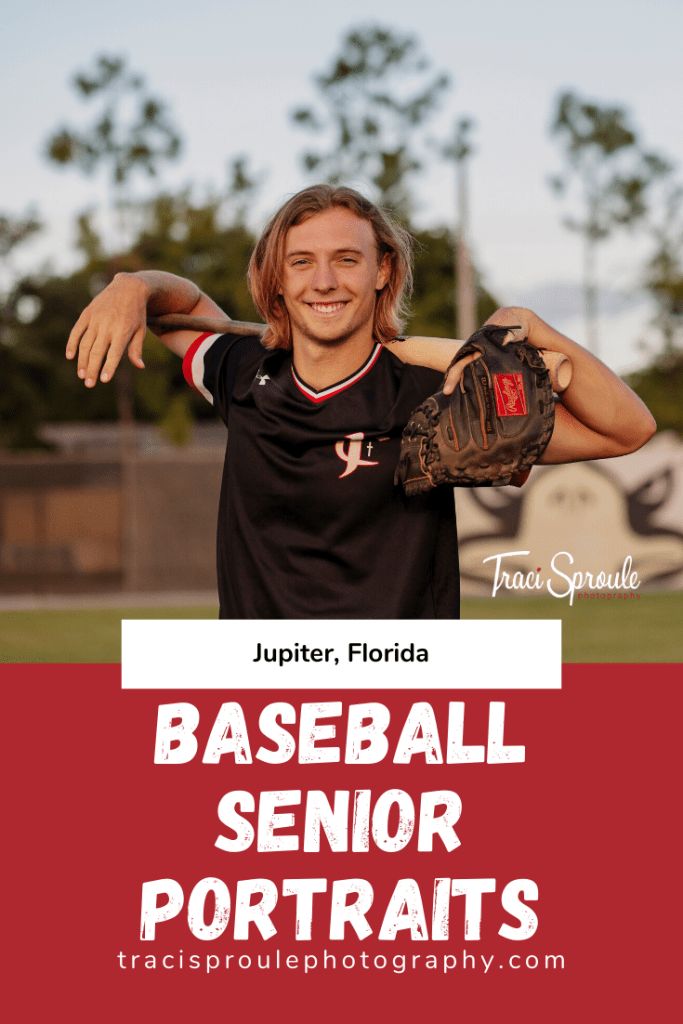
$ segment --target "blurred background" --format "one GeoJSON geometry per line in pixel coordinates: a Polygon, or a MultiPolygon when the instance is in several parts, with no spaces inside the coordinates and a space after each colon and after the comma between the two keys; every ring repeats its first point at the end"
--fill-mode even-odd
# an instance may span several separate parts
{"type": "Polygon", "coordinates": [[[530,0],[457,3],[349,0],[338,8],[304,2],[170,2],[50,5],[12,0],[4,7],[1,124],[5,144],[0,217],[0,661],[117,661],[121,616],[214,616],[214,521],[226,435],[207,405],[185,387],[178,362],[149,335],[143,372],[124,366],[112,385],[85,391],[62,352],[79,312],[118,271],[159,267],[191,278],[237,319],[256,320],[244,277],[250,250],[270,213],[289,195],[313,181],[343,182],[359,188],[400,216],[418,241],[410,333],[464,338],[500,304],[526,305],[602,358],[634,387],[655,414],[660,431],[640,453],[610,462],[535,469],[525,488],[457,492],[465,617],[563,617],[567,660],[681,661],[680,623],[683,606],[683,176],[679,114],[682,8],[678,0],[577,0],[568,8],[530,0]],[[616,572],[630,555],[642,585],[634,598],[565,600],[511,593],[491,597],[491,552],[529,551],[516,562],[520,573],[548,565],[553,552],[570,551],[578,570],[616,572]]]}

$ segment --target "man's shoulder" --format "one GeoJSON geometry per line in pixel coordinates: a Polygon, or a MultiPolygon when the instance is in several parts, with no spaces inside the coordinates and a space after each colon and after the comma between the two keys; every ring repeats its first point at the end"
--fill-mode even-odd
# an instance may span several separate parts
{"type": "Polygon", "coordinates": [[[220,409],[226,409],[231,400],[236,385],[244,379],[252,377],[266,354],[259,335],[227,332],[199,335],[187,353],[183,365],[183,372],[188,382],[220,409]]]}
{"type": "Polygon", "coordinates": [[[249,334],[225,332],[207,338],[208,346],[212,352],[213,358],[221,360],[225,357],[229,357],[230,362],[239,362],[240,365],[246,362],[257,363],[267,355],[267,351],[262,344],[260,336],[256,334],[249,334]]]}
{"type": "Polygon", "coordinates": [[[263,345],[259,334],[248,334],[241,332],[231,332],[227,331],[214,336],[219,343],[229,346],[240,344],[244,346],[245,350],[250,349],[259,350],[264,353],[267,351],[263,345]]]}
{"type": "Polygon", "coordinates": [[[440,371],[419,363],[403,361],[394,351],[385,346],[385,356],[394,370],[405,382],[413,385],[420,390],[425,390],[425,395],[431,394],[439,389],[442,383],[444,374],[440,371]]]}

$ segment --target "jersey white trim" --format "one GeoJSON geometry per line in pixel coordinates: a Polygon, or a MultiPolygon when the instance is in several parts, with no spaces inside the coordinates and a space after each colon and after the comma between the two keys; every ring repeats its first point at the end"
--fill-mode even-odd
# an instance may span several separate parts
{"type": "Polygon", "coordinates": [[[210,404],[214,404],[213,396],[204,385],[204,362],[206,354],[213,344],[222,334],[216,333],[204,337],[200,336],[188,350],[184,369],[192,385],[210,404]]]}
{"type": "Polygon", "coordinates": [[[336,395],[350,387],[363,377],[373,368],[382,352],[383,346],[378,342],[365,363],[351,376],[320,391],[315,390],[300,379],[292,363],[291,371],[294,382],[298,389],[310,400],[315,403],[319,403],[336,395]]]}

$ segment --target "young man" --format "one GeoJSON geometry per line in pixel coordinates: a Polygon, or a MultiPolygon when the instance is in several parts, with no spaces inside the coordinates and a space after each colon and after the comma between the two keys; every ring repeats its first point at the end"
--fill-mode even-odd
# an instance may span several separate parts
{"type": "MultiPolygon", "coordinates": [[[[252,255],[248,274],[252,295],[268,326],[265,336],[205,335],[182,331],[164,335],[161,341],[183,358],[186,377],[216,408],[229,430],[218,523],[218,578],[222,618],[454,618],[459,614],[459,588],[454,503],[449,487],[408,499],[393,483],[401,433],[413,408],[440,387],[442,372],[405,363],[385,346],[400,332],[402,307],[411,282],[410,238],[371,203],[352,190],[321,185],[299,192],[274,215],[252,255]]],[[[651,415],[629,388],[596,359],[525,309],[500,309],[490,321],[521,326],[532,344],[571,356],[574,378],[557,411],[555,432],[542,461],[561,462],[621,455],[642,445],[655,430],[651,415]]],[[[140,369],[147,314],[182,313],[210,316],[224,312],[190,282],[166,273],[152,271],[118,276],[83,312],[69,338],[66,358],[78,357],[78,374],[88,388],[111,379],[125,350],[140,369]]],[[[458,342],[444,350],[444,370],[458,342]]]]}

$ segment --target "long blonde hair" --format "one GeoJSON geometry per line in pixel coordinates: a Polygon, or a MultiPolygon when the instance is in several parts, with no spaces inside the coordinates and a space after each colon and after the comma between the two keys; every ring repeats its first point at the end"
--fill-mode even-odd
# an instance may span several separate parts
{"type": "Polygon", "coordinates": [[[281,294],[285,240],[288,230],[316,214],[335,207],[343,207],[371,224],[378,249],[378,264],[388,255],[391,267],[387,283],[377,294],[374,314],[373,335],[378,341],[387,342],[400,333],[407,313],[407,301],[412,289],[412,239],[408,232],[377,206],[353,189],[320,184],[306,188],[294,195],[275,213],[266,227],[251,256],[248,271],[249,288],[255,304],[268,326],[262,341],[266,347],[272,349],[292,349],[292,338],[290,321],[281,294]]]}

